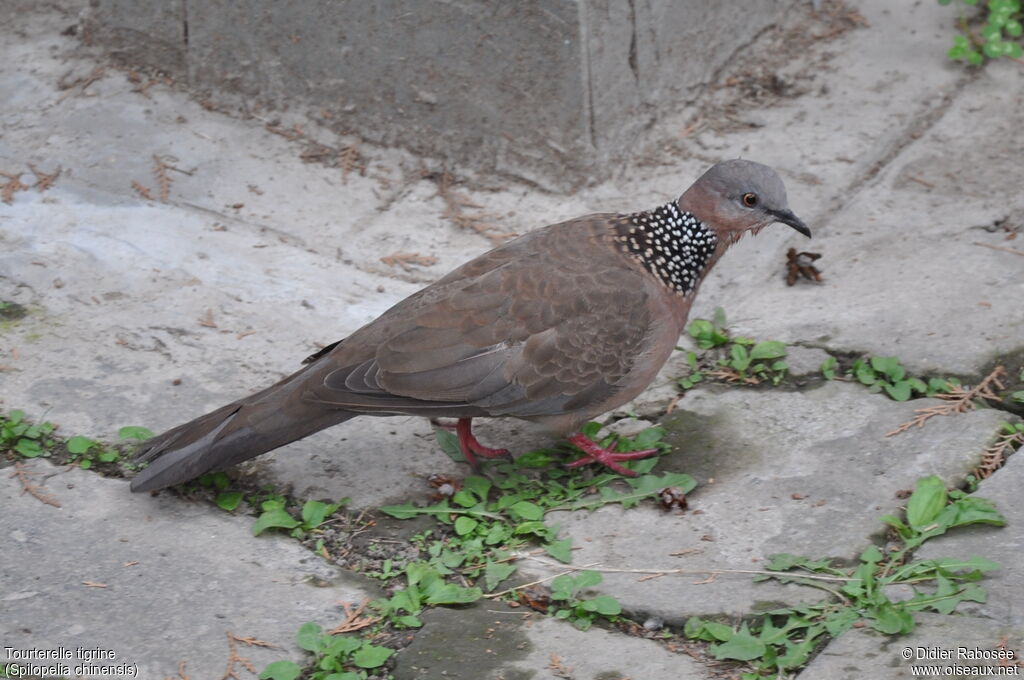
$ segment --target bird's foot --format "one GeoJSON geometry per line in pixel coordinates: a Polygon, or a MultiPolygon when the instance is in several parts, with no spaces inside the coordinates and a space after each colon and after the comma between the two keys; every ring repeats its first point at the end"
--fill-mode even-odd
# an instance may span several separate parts
{"type": "Polygon", "coordinates": [[[480,443],[472,432],[471,426],[472,418],[460,418],[455,425],[442,422],[436,419],[431,420],[432,424],[443,429],[456,431],[461,452],[475,473],[480,473],[480,466],[477,456],[484,458],[505,458],[512,461],[512,453],[507,449],[491,448],[480,443]]]}
{"type": "Polygon", "coordinates": [[[585,456],[565,465],[570,468],[578,467],[591,463],[599,463],[624,476],[635,477],[637,473],[621,465],[617,461],[632,460],[647,457],[658,452],[658,449],[651,449],[629,452],[616,452],[602,447],[584,435],[578,433],[568,438],[568,441],[584,452],[585,456]]]}

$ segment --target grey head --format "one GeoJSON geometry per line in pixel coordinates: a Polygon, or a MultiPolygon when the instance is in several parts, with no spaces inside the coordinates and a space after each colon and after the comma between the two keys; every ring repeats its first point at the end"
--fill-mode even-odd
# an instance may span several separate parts
{"type": "Polygon", "coordinates": [[[784,184],[776,172],[768,166],[752,161],[734,159],[718,163],[703,174],[679,199],[679,205],[682,210],[693,214],[729,243],[748,231],[756,232],[775,222],[786,224],[807,237],[812,236],[809,228],[789,208],[784,184]]]}

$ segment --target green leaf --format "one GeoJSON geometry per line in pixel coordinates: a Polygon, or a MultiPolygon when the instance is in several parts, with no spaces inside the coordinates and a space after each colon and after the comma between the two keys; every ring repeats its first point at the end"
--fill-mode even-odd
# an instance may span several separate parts
{"type": "Polygon", "coordinates": [[[891,635],[910,633],[914,628],[914,619],[910,612],[889,602],[885,602],[872,613],[874,619],[873,628],[883,633],[891,635]]]}
{"type": "Polygon", "coordinates": [[[233,491],[229,492],[223,492],[216,497],[215,504],[222,509],[229,512],[234,511],[241,502],[243,494],[238,491],[233,491]]]}
{"type": "Polygon", "coordinates": [[[321,626],[313,622],[307,622],[301,626],[297,634],[296,642],[299,647],[305,650],[315,653],[321,651],[321,639],[324,637],[321,626]]]}
{"type": "Polygon", "coordinates": [[[467,462],[460,448],[457,435],[450,431],[439,428],[435,430],[435,438],[443,452],[456,462],[463,463],[467,462]]]}
{"type": "Polygon", "coordinates": [[[271,663],[265,667],[258,677],[262,680],[295,680],[302,673],[302,668],[292,661],[288,660],[282,660],[271,663]]]}
{"type": "Polygon", "coordinates": [[[463,489],[469,492],[482,502],[486,501],[493,483],[486,478],[474,475],[466,477],[463,481],[463,489]]]}
{"type": "Polygon", "coordinates": [[[308,529],[319,527],[328,516],[337,510],[340,506],[336,504],[327,504],[320,501],[311,500],[305,502],[302,508],[302,523],[308,529]]]}
{"type": "Polygon", "coordinates": [[[420,509],[411,503],[405,503],[400,505],[383,506],[379,508],[380,511],[399,519],[408,519],[420,514],[420,509]]]}
{"type": "Polygon", "coordinates": [[[15,451],[22,456],[28,458],[32,458],[40,456],[43,452],[42,446],[38,441],[22,438],[18,442],[14,448],[15,451]]]}
{"type": "Polygon", "coordinates": [[[90,469],[92,466],[92,460],[88,459],[83,459],[79,464],[81,469],[90,469]]]}
{"type": "Polygon", "coordinates": [[[96,442],[88,438],[81,436],[75,436],[67,441],[67,448],[69,452],[76,455],[85,453],[96,444],[96,442]]]}
{"type": "Polygon", "coordinates": [[[838,365],[838,363],[835,357],[829,356],[821,365],[820,369],[825,379],[832,380],[835,378],[835,371],[838,365]]]}
{"type": "Polygon", "coordinates": [[[858,381],[865,385],[873,385],[877,380],[876,373],[868,363],[862,360],[857,360],[854,363],[852,368],[854,375],[858,381]]]}
{"type": "Polygon", "coordinates": [[[606,616],[613,616],[621,613],[621,605],[615,598],[607,595],[597,595],[599,596],[583,601],[582,606],[585,610],[606,616]]]}
{"type": "Polygon", "coordinates": [[[352,659],[355,664],[361,668],[371,669],[379,667],[384,664],[394,651],[390,648],[374,645],[367,642],[353,655],[352,659]]]}
{"type": "Polygon", "coordinates": [[[100,451],[96,456],[96,459],[100,462],[107,463],[116,461],[120,456],[120,454],[116,450],[108,449],[100,451]]]}
{"type": "Polygon", "coordinates": [[[493,591],[499,584],[513,574],[516,570],[515,564],[511,563],[488,562],[485,568],[484,573],[485,588],[489,591],[493,591]]]}
{"type": "Polygon", "coordinates": [[[482,590],[478,587],[465,588],[452,584],[445,583],[438,581],[427,591],[425,601],[429,604],[457,604],[470,603],[479,600],[483,595],[482,590]]]}
{"type": "Polygon", "coordinates": [[[746,624],[743,624],[740,630],[735,632],[727,641],[721,644],[712,646],[710,651],[716,659],[729,659],[747,661],[763,656],[767,649],[764,642],[750,634],[746,624]]]}
{"type": "Polygon", "coordinates": [[[946,504],[948,495],[945,484],[938,476],[934,475],[918,480],[915,490],[908,501],[907,508],[907,519],[910,526],[918,530],[934,522],[946,504]]]}
{"type": "Polygon", "coordinates": [[[528,501],[519,501],[509,508],[510,512],[517,517],[526,520],[541,520],[544,515],[543,509],[539,506],[528,501]]]}
{"type": "Polygon", "coordinates": [[[591,570],[582,570],[574,577],[575,591],[576,592],[595,586],[603,582],[603,577],[599,572],[591,570]]]}
{"type": "Polygon", "coordinates": [[[882,387],[891,398],[896,401],[906,401],[910,398],[912,393],[911,388],[911,382],[902,380],[893,384],[883,383],[882,387]]]}
{"type": "Polygon", "coordinates": [[[572,563],[572,539],[568,538],[549,542],[544,547],[547,554],[559,561],[566,564],[572,563]]]}
{"type": "Polygon", "coordinates": [[[774,359],[785,357],[787,352],[785,343],[778,341],[763,341],[756,344],[752,349],[750,353],[751,360],[774,359]]]}
{"type": "Polygon", "coordinates": [[[741,373],[747,369],[751,361],[751,359],[747,351],[742,345],[734,343],[731,347],[730,352],[731,359],[729,363],[732,368],[741,373]]]}
{"type": "Polygon", "coordinates": [[[121,439],[132,439],[140,441],[144,441],[153,437],[154,433],[147,428],[140,426],[126,426],[118,429],[118,437],[121,439]]]}
{"type": "Polygon", "coordinates": [[[455,520],[454,527],[456,534],[462,536],[468,534],[474,530],[479,523],[476,519],[462,515],[455,520]]]}
{"type": "Polygon", "coordinates": [[[516,458],[515,465],[520,468],[534,469],[537,468],[544,468],[549,466],[558,459],[550,449],[541,449],[528,452],[516,458]]]}
{"type": "Polygon", "coordinates": [[[258,535],[264,531],[271,528],[277,528],[292,529],[300,526],[300,522],[294,518],[283,509],[272,509],[261,514],[254,525],[252,531],[254,536],[258,535]]]}
{"type": "Polygon", "coordinates": [[[1024,390],[1020,391],[1016,391],[1010,394],[1010,398],[1015,401],[1020,403],[1024,403],[1024,390]]]}

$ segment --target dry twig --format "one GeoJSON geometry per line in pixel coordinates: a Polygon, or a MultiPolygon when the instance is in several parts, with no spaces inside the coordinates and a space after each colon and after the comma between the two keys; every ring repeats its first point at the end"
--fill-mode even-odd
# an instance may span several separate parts
{"type": "Polygon", "coordinates": [[[131,183],[132,188],[143,198],[150,201],[155,200],[151,193],[150,189],[143,185],[137,181],[133,180],[131,183]]]}
{"type": "Polygon", "coordinates": [[[190,676],[185,672],[185,667],[186,663],[184,660],[179,662],[178,669],[178,677],[176,678],[167,677],[163,680],[191,680],[190,676]]]}
{"type": "Polygon", "coordinates": [[[4,203],[11,204],[13,203],[14,194],[19,191],[26,191],[30,187],[20,181],[20,174],[14,173],[0,172],[0,176],[7,178],[7,182],[0,186],[0,198],[4,203]]]}
{"type": "Polygon", "coordinates": [[[199,324],[204,327],[211,328],[218,328],[218,326],[214,320],[213,311],[212,309],[207,309],[205,314],[199,318],[199,324]]]}
{"type": "Polygon", "coordinates": [[[162,202],[167,202],[172,181],[168,173],[171,166],[165,162],[162,158],[154,154],[153,156],[154,166],[153,173],[159,188],[159,197],[162,202]]]}
{"type": "Polygon", "coordinates": [[[415,266],[432,266],[438,262],[438,258],[430,255],[425,256],[418,253],[401,252],[397,252],[380,258],[381,262],[391,267],[400,266],[406,271],[412,271],[415,266]]]}
{"type": "Polygon", "coordinates": [[[1024,432],[1004,432],[999,433],[995,442],[984,450],[980,462],[972,473],[979,479],[986,479],[1003,466],[1007,458],[1011,453],[1024,444],[1024,432]]]}
{"type": "Polygon", "coordinates": [[[33,473],[26,469],[22,462],[18,461],[14,463],[14,471],[11,477],[17,478],[21,485],[24,493],[28,493],[43,503],[59,508],[63,506],[52,496],[46,493],[37,485],[32,482],[31,477],[33,473]]]}
{"type": "Polygon", "coordinates": [[[555,677],[565,680],[575,680],[575,676],[572,674],[573,668],[566,666],[560,657],[554,653],[550,653],[548,668],[555,677]]]}
{"type": "Polygon", "coordinates": [[[998,246],[984,243],[980,242],[973,242],[973,245],[975,245],[1010,253],[1018,255],[1024,256],[1024,251],[1019,250],[1012,248],[1002,246],[998,246]]]}
{"type": "Polygon", "coordinates": [[[475,203],[464,194],[454,190],[455,179],[448,171],[432,172],[424,170],[421,174],[426,178],[433,180],[437,186],[437,194],[444,202],[446,207],[441,216],[448,219],[461,228],[469,229],[489,239],[493,244],[498,245],[515,236],[515,234],[501,231],[494,225],[485,221],[498,216],[496,214],[483,212],[469,213],[465,209],[478,209],[482,207],[475,203]]]}
{"type": "Polygon", "coordinates": [[[340,624],[327,632],[331,635],[336,635],[356,631],[367,627],[379,621],[380,617],[371,617],[362,615],[370,600],[366,598],[357,608],[346,602],[339,602],[345,612],[346,616],[345,620],[340,624]]]}
{"type": "Polygon", "coordinates": [[[930,418],[941,415],[949,415],[970,411],[976,408],[975,399],[983,399],[997,401],[1001,401],[1000,397],[993,391],[993,387],[999,390],[1003,387],[999,380],[1000,376],[1006,373],[1003,366],[998,366],[975,387],[968,389],[962,386],[949,384],[949,393],[934,395],[947,403],[915,410],[915,417],[909,421],[901,424],[893,431],[886,433],[887,437],[904,432],[916,426],[921,428],[930,418]]]}
{"type": "Polygon", "coordinates": [[[35,187],[40,193],[48,190],[60,175],[63,169],[59,166],[55,172],[50,174],[44,173],[37,169],[33,164],[29,163],[28,166],[35,176],[36,178],[35,187]]]}
{"type": "Polygon", "coordinates": [[[229,656],[224,674],[221,676],[220,680],[227,680],[232,677],[235,680],[243,680],[237,673],[236,665],[240,665],[253,674],[257,674],[257,670],[251,660],[245,657],[239,656],[237,643],[240,642],[248,646],[254,646],[268,648],[277,648],[273,644],[260,640],[250,636],[245,637],[241,636],[237,636],[230,632],[226,632],[229,648],[229,656]]]}
{"type": "Polygon", "coordinates": [[[342,182],[347,185],[348,176],[354,170],[358,170],[361,176],[365,176],[366,170],[366,165],[364,160],[358,149],[358,143],[354,143],[346,146],[341,150],[340,157],[340,162],[342,174],[342,182]]]}

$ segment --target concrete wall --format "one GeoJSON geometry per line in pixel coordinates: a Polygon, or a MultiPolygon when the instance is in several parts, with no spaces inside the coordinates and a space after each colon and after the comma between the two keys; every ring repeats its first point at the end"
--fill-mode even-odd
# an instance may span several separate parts
{"type": "Polygon", "coordinates": [[[295,103],[330,111],[334,124],[373,142],[399,145],[463,166],[512,174],[553,189],[566,190],[607,175],[613,162],[627,156],[636,135],[658,115],[686,99],[750,39],[793,5],[793,0],[310,0],[295,3],[278,0],[91,0],[82,31],[86,39],[126,61],[159,68],[199,89],[234,91],[270,107],[285,108],[295,103]]]}

